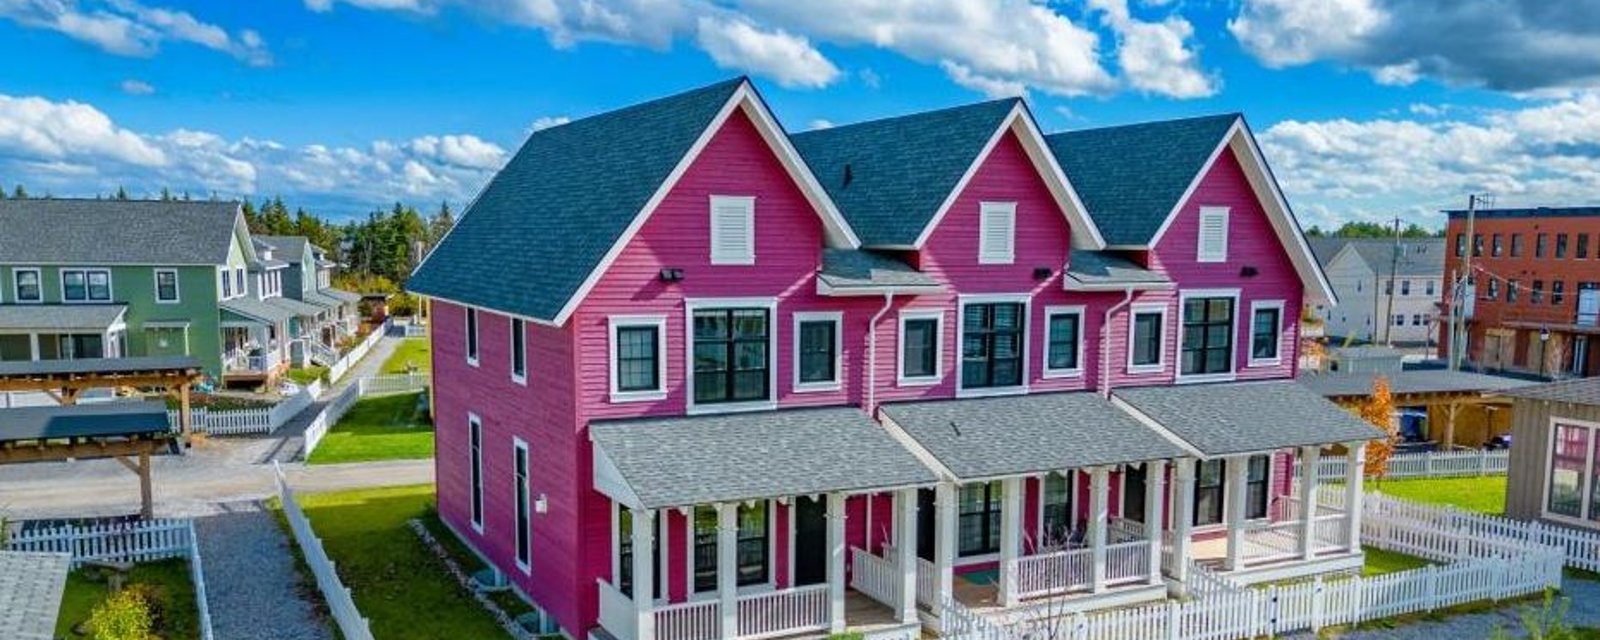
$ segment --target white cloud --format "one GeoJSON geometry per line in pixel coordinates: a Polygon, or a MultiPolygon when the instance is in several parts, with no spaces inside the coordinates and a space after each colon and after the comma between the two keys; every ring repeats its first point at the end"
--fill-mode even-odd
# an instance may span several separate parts
{"type": "Polygon", "coordinates": [[[1241,7],[1239,15],[1228,23],[1228,29],[1251,54],[1270,67],[1282,67],[1303,64],[1323,57],[1345,55],[1359,47],[1362,39],[1375,32],[1387,22],[1389,16],[1376,6],[1375,0],[1326,0],[1311,2],[1300,0],[1246,0],[1241,7]]]}
{"type": "Polygon", "coordinates": [[[164,42],[186,42],[222,52],[254,66],[270,65],[273,57],[256,31],[245,29],[231,35],[222,27],[201,21],[188,12],[144,5],[132,0],[98,0],[80,5],[79,0],[0,0],[0,17],[25,27],[52,30],[95,46],[109,53],[125,56],[148,57],[157,53],[164,42]]]}
{"type": "Polygon", "coordinates": [[[1125,0],[1091,0],[1090,5],[1104,12],[1106,22],[1118,36],[1117,57],[1122,76],[1135,90],[1176,98],[1195,98],[1213,95],[1220,90],[1220,81],[1199,69],[1199,56],[1189,43],[1195,30],[1187,20],[1173,13],[1158,22],[1148,22],[1133,18],[1125,0]]]}
{"type": "Polygon", "coordinates": [[[698,43],[720,67],[738,70],[771,78],[786,87],[822,88],[832,83],[840,76],[840,70],[805,39],[782,30],[764,31],[745,20],[736,18],[718,18],[706,16],[698,20],[698,43]]]}
{"type": "Polygon", "coordinates": [[[496,169],[503,164],[507,152],[498,145],[484,141],[472,135],[421,136],[411,142],[410,150],[417,155],[435,158],[446,163],[462,167],[481,169],[496,169]]]}
{"type": "Polygon", "coordinates": [[[835,123],[829,120],[820,118],[812,120],[808,124],[808,130],[818,130],[831,128],[835,126],[835,123]]]}
{"type": "Polygon", "coordinates": [[[146,82],[136,79],[124,79],[118,86],[125,94],[139,96],[155,94],[155,87],[146,82]]]}
{"type": "Polygon", "coordinates": [[[0,150],[15,150],[34,160],[57,161],[87,156],[104,158],[118,162],[144,167],[159,167],[167,164],[168,159],[162,150],[141,136],[116,126],[107,115],[90,105],[72,101],[58,103],[36,97],[19,98],[0,95],[0,150]]]}
{"type": "Polygon", "coordinates": [[[543,116],[535,119],[530,126],[529,132],[534,132],[556,126],[565,124],[571,121],[571,118],[564,116],[543,116]]]}

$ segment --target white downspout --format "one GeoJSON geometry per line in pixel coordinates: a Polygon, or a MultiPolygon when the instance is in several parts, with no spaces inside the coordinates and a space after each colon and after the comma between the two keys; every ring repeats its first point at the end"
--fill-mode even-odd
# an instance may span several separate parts
{"type": "Polygon", "coordinates": [[[1105,311],[1101,328],[1101,374],[1099,382],[1100,391],[1103,397],[1109,398],[1111,393],[1110,338],[1112,327],[1112,316],[1118,311],[1127,307],[1131,304],[1134,294],[1134,287],[1125,287],[1123,300],[1105,311]]]}
{"type": "Polygon", "coordinates": [[[893,291],[884,293],[884,306],[874,314],[869,321],[868,347],[869,351],[866,378],[867,384],[866,411],[874,420],[876,407],[876,334],[879,321],[891,308],[894,296],[893,291]]]}

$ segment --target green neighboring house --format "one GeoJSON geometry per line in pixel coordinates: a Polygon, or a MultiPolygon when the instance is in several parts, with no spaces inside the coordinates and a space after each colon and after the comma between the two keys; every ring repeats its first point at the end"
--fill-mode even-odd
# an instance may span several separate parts
{"type": "Polygon", "coordinates": [[[285,277],[294,265],[275,256],[272,246],[252,239],[237,202],[219,202],[34,199],[0,201],[0,361],[187,354],[198,358],[213,381],[259,384],[272,381],[288,367],[291,345],[301,334],[298,317],[323,313],[323,309],[283,295],[285,277]]]}

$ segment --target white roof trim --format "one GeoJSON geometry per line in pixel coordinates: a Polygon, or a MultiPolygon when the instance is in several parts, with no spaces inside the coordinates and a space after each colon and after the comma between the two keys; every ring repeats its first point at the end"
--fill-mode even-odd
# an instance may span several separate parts
{"type": "Polygon", "coordinates": [[[914,242],[912,249],[921,250],[998,143],[1008,131],[1016,131],[1025,151],[1066,217],[1072,232],[1072,243],[1076,248],[1098,250],[1106,248],[1106,243],[1064,172],[1056,161],[1040,131],[1023,103],[1019,101],[986,143],[914,242]]]}
{"type": "Polygon", "coordinates": [[[788,140],[787,135],[778,125],[749,81],[745,80],[738,87],[644,206],[550,323],[561,327],[587,296],[664,200],[668,196],[736,109],[742,108],[769,146],[812,204],[819,209],[830,244],[838,248],[858,249],[861,243],[788,140]]]}
{"type": "Polygon", "coordinates": [[[644,509],[640,498],[627,482],[615,464],[601,448],[591,443],[593,454],[593,483],[596,490],[631,509],[638,510],[644,509]]]}

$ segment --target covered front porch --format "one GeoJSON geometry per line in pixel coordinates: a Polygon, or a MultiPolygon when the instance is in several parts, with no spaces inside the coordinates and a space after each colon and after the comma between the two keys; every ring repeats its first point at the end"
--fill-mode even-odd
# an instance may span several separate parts
{"type": "Polygon", "coordinates": [[[7,362],[121,357],[125,355],[126,306],[119,304],[71,305],[44,305],[14,304],[0,306],[0,360],[7,362]]]}
{"type": "Polygon", "coordinates": [[[856,408],[841,407],[591,424],[595,489],[612,500],[611,572],[597,582],[599,634],[622,640],[706,640],[822,636],[850,631],[874,638],[910,639],[921,635],[916,606],[915,540],[903,533],[900,553],[865,564],[848,551],[871,535],[867,528],[849,527],[849,520],[861,517],[870,496],[892,495],[895,532],[916,531],[917,487],[934,485],[937,477],[856,408]],[[651,585],[652,598],[636,598],[640,585],[651,585]]]}
{"type": "Polygon", "coordinates": [[[223,317],[220,325],[222,353],[222,374],[224,384],[243,383],[271,383],[288,368],[288,324],[294,314],[289,310],[262,300],[245,298],[222,302],[223,317]]]}

